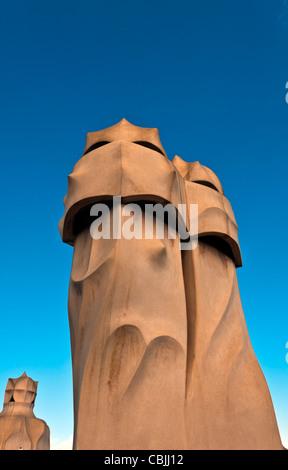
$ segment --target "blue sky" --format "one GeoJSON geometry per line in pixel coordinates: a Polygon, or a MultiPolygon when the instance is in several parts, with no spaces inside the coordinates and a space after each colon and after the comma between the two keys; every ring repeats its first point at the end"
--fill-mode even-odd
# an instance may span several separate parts
{"type": "Polygon", "coordinates": [[[283,442],[288,447],[288,365],[286,358],[288,342],[287,287],[287,235],[288,105],[285,100],[288,77],[288,6],[286,0],[147,0],[143,2],[128,0],[99,2],[90,0],[2,1],[0,15],[1,59],[1,248],[0,401],[9,377],[19,377],[24,371],[39,383],[35,414],[49,424],[54,448],[69,439],[73,431],[72,383],[67,298],[73,248],[62,244],[57,225],[63,213],[63,200],[67,187],[67,176],[83,151],[86,133],[113,125],[124,117],[135,125],[158,128],[163,145],[170,159],[176,154],[188,161],[198,160],[217,174],[232,205],[238,225],[244,266],[237,271],[243,306],[252,344],[269,385],[283,442]]]}

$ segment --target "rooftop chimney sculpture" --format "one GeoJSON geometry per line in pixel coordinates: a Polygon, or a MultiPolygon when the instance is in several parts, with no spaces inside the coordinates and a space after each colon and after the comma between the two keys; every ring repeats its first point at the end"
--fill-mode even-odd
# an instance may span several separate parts
{"type": "Polygon", "coordinates": [[[35,417],[33,410],[37,393],[38,383],[29,378],[24,371],[21,377],[15,379],[9,378],[6,387],[4,401],[3,410],[0,414],[0,450],[50,450],[50,430],[46,423],[42,420],[35,417]]]}
{"type": "MultiPolygon", "coordinates": [[[[58,226],[63,241],[74,247],[68,305],[71,339],[74,398],[74,449],[163,449],[283,449],[268,387],[251,345],[240,300],[236,270],[242,263],[235,218],[230,204],[216,175],[198,162],[186,162],[177,156],[169,160],[161,143],[157,129],[148,129],[135,126],[124,120],[102,131],[87,133],[85,151],[68,178],[68,191],[64,200],[65,212],[58,226]],[[179,208],[198,203],[198,241],[192,249],[180,249],[181,233],[173,239],[169,237],[169,222],[165,224],[164,235],[161,239],[154,235],[147,238],[133,235],[131,223],[131,237],[119,236],[119,226],[115,227],[116,219],[122,228],[135,204],[143,209],[138,219],[144,228],[147,221],[143,207],[152,205],[176,207],[179,219],[179,208]],[[94,211],[95,204],[107,205],[110,209],[109,215],[101,219],[102,227],[108,222],[113,225],[113,237],[92,237],[91,222],[99,220],[101,212],[94,211]],[[112,205],[115,198],[121,199],[122,216],[112,205]]],[[[185,223],[189,227],[189,209],[185,223]]]]}

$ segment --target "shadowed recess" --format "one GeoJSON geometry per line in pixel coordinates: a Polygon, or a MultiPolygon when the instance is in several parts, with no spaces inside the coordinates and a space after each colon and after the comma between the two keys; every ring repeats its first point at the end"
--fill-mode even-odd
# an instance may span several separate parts
{"type": "Polygon", "coordinates": [[[164,155],[162,151],[156,146],[153,144],[149,142],[143,141],[135,141],[134,143],[150,149],[156,151],[161,154],[164,155]]]}
{"type": "Polygon", "coordinates": [[[85,155],[90,152],[98,148],[110,143],[109,141],[101,141],[99,142],[98,142],[89,147],[83,155],[85,155]]]}
{"type": "MultiPolygon", "coordinates": [[[[164,155],[162,151],[156,146],[153,144],[149,142],[143,141],[135,141],[137,142],[132,142],[134,143],[158,152],[164,155]]],[[[101,141],[96,143],[91,146],[84,152],[83,156],[90,152],[94,150],[110,143],[112,143],[108,141],[101,141]]]]}
{"type": "Polygon", "coordinates": [[[219,192],[215,185],[210,182],[202,180],[197,180],[199,181],[193,181],[194,183],[209,187],[210,188],[218,192],[219,192]]]}
{"type": "Polygon", "coordinates": [[[213,247],[234,261],[234,256],[231,248],[229,244],[223,239],[222,238],[210,235],[205,235],[203,236],[199,236],[199,241],[213,247]]]}

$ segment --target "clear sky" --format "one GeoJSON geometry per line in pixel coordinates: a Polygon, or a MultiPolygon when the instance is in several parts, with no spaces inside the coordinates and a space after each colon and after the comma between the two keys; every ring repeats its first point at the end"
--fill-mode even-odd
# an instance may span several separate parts
{"type": "Polygon", "coordinates": [[[241,297],[252,344],[269,385],[283,442],[288,447],[288,354],[287,239],[288,105],[285,100],[288,77],[288,0],[147,0],[143,2],[135,0],[110,1],[82,0],[16,1],[2,0],[0,13],[1,61],[1,245],[0,406],[8,377],[19,377],[24,371],[39,383],[35,414],[50,426],[52,446],[56,448],[69,439],[73,431],[72,381],[67,303],[68,285],[73,249],[62,243],[57,226],[63,212],[63,200],[67,187],[67,176],[83,152],[86,133],[111,126],[124,118],[138,126],[158,128],[163,145],[170,159],[176,154],[188,161],[198,160],[217,174],[232,205],[238,223],[243,265],[238,271],[241,297]]]}

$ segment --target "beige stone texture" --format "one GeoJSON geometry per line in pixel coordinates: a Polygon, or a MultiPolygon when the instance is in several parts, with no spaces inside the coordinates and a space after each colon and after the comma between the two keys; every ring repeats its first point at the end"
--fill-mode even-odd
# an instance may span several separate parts
{"type": "MultiPolygon", "coordinates": [[[[171,163],[162,147],[157,129],[142,129],[123,120],[108,129],[87,134],[84,153],[68,178],[68,190],[64,200],[65,212],[59,224],[59,230],[64,242],[74,247],[68,302],[73,370],[74,412],[74,449],[131,449],[160,450],[215,449],[283,449],[267,384],[251,345],[240,300],[236,270],[242,264],[237,225],[232,208],[216,175],[198,162],[189,163],[176,156],[171,163]],[[198,245],[194,250],[180,251],[180,236],[169,240],[167,224],[163,239],[92,239],[90,231],[91,222],[90,207],[96,202],[111,202],[112,196],[121,196],[123,207],[130,202],[172,204],[199,204],[198,245]]],[[[142,212],[142,228],[146,225],[142,212]]]]}
{"type": "Polygon", "coordinates": [[[29,378],[24,371],[21,377],[15,379],[9,378],[6,386],[3,409],[0,415],[0,450],[50,450],[50,430],[46,423],[42,420],[35,417],[33,410],[37,393],[38,383],[29,378]]]}

